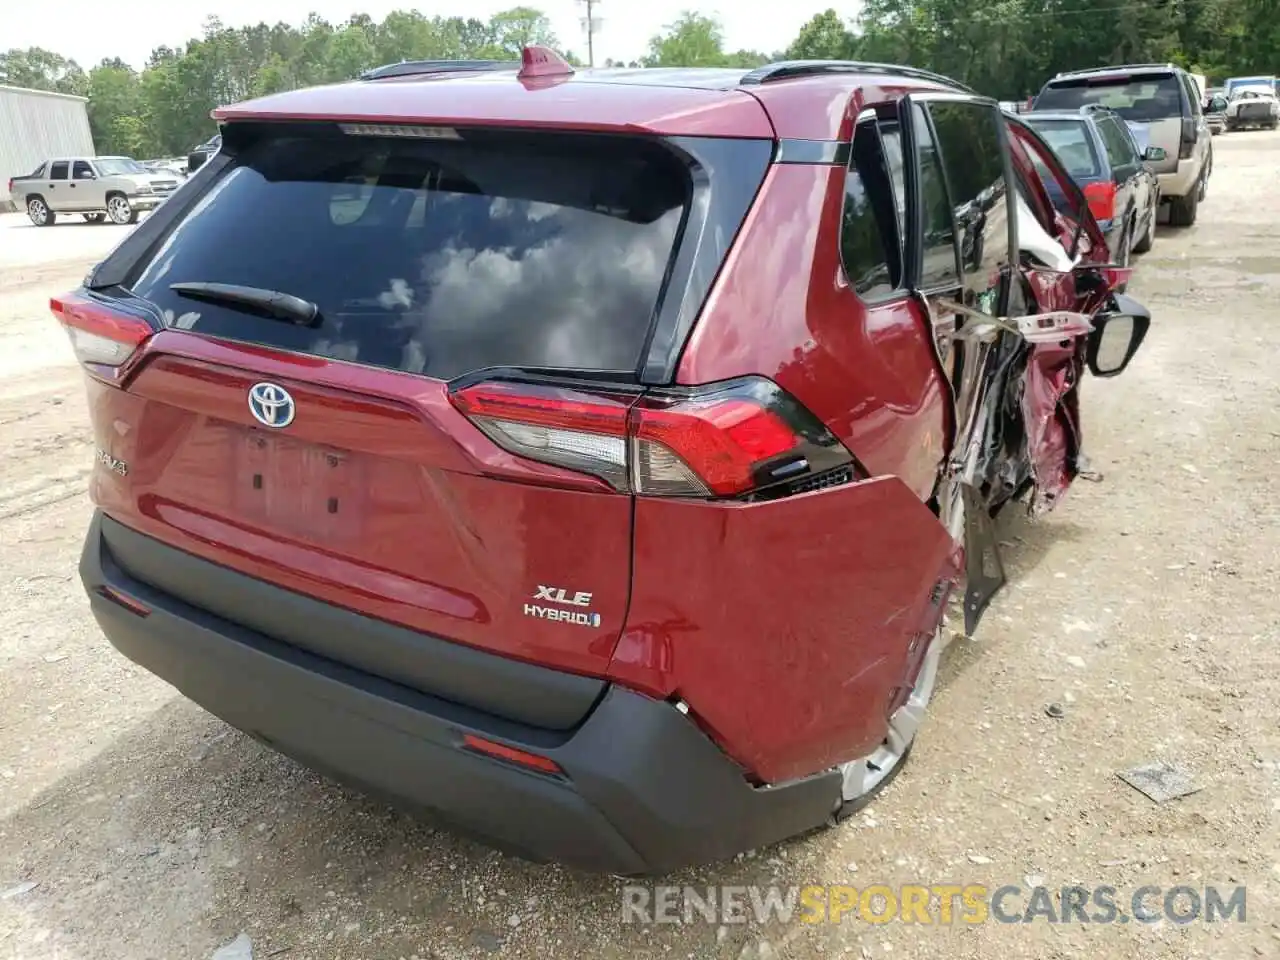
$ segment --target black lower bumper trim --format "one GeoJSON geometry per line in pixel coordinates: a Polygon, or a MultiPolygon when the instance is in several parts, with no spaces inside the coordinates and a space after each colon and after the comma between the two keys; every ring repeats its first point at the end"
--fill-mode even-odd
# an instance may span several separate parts
{"type": "Polygon", "coordinates": [[[613,686],[576,731],[547,731],[518,724],[400,686],[281,643],[208,614],[126,575],[103,545],[101,514],[93,520],[80,564],[95,617],[113,646],[214,714],[307,765],[407,807],[429,813],[496,846],[538,860],[556,860],[582,869],[628,875],[661,873],[687,865],[714,861],[806,831],[826,822],[839,802],[840,778],[832,772],[777,787],[753,788],[734,764],[682,714],[669,705],[613,686]],[[465,733],[498,739],[554,759],[566,776],[550,777],[459,749],[465,733]],[[101,595],[107,586],[143,603],[152,611],[144,617],[101,595]]]}

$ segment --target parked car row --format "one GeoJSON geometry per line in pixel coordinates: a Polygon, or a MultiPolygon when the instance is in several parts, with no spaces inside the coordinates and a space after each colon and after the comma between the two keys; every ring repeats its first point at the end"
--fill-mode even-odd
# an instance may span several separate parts
{"type": "MultiPolygon", "coordinates": [[[[781,62],[753,70],[597,71],[585,79],[552,50],[526,47],[521,63],[396,63],[347,84],[291,91],[217,110],[224,139],[179,192],[52,308],[84,369],[97,454],[90,487],[96,507],[79,567],[93,613],[112,645],[213,712],[280,751],[522,853],[629,876],[713,860],[836,822],[869,802],[902,769],[931,703],[953,593],[971,634],[1005,580],[992,516],[1021,497],[1037,513],[1054,508],[1083,468],[1085,374],[1119,375],[1141,346],[1151,315],[1117,290],[1124,280],[1088,198],[1036,126],[958,83],[921,69],[850,62],[781,62]]],[[[1099,110],[1088,135],[1098,163],[1119,134],[1099,110]]],[[[1127,228],[1139,242],[1150,223],[1144,212],[1127,228]]]]}
{"type": "MultiPolygon", "coordinates": [[[[1031,116],[1045,112],[1089,114],[1087,138],[1083,130],[1079,137],[1095,146],[1100,140],[1111,143],[1104,166],[1102,156],[1097,157],[1102,183],[1113,182],[1116,195],[1129,206],[1118,210],[1122,222],[1111,230],[1113,238],[1127,230],[1128,247],[1114,251],[1117,257],[1127,257],[1130,249],[1146,239],[1146,211],[1142,205],[1146,194],[1144,165],[1156,174],[1158,204],[1168,207],[1172,226],[1194,225],[1213,169],[1212,135],[1202,106],[1199,86],[1188,72],[1172,64],[1158,65],[1125,65],[1062,73],[1048,81],[1035,100],[1031,116]],[[1123,120],[1123,124],[1112,122],[1109,116],[1123,120]]],[[[1105,194],[1108,188],[1094,188],[1105,194]]]]}

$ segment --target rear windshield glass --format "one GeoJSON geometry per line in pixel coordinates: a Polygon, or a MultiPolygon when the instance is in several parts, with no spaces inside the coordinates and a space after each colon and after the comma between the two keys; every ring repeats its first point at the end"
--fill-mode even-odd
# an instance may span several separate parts
{"type": "Polygon", "coordinates": [[[1089,177],[1099,175],[1098,159],[1092,142],[1082,121],[1064,120],[1038,120],[1033,117],[1028,117],[1030,124],[1052,148],[1067,170],[1074,177],[1089,177]]]}
{"type": "Polygon", "coordinates": [[[688,199],[689,179],[674,155],[658,144],[630,138],[476,132],[459,139],[361,136],[294,132],[232,146],[233,162],[130,283],[133,291],[163,309],[167,323],[202,333],[446,379],[485,367],[503,365],[625,372],[637,369],[688,199]],[[170,284],[200,281],[263,288],[310,300],[319,307],[318,322],[310,327],[174,293],[170,284]]]}
{"type": "Polygon", "coordinates": [[[1136,77],[1109,77],[1086,82],[1075,80],[1052,85],[1045,88],[1035,102],[1035,110],[1075,110],[1090,104],[1102,104],[1112,109],[1127,120],[1149,122],[1182,116],[1181,89],[1174,75],[1148,75],[1136,77]]]}

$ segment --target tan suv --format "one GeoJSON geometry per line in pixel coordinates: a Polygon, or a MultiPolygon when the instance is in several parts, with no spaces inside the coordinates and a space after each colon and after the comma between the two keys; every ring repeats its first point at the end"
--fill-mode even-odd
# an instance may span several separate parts
{"type": "Polygon", "coordinates": [[[1122,116],[1139,141],[1164,150],[1166,159],[1150,162],[1158,177],[1162,202],[1170,206],[1170,223],[1175,226],[1190,226],[1196,222],[1199,203],[1205,196],[1213,162],[1211,136],[1196,83],[1187,72],[1171,63],[1115,66],[1059,74],[1047,83],[1035,100],[1033,110],[1071,111],[1100,103],[1122,116]]]}

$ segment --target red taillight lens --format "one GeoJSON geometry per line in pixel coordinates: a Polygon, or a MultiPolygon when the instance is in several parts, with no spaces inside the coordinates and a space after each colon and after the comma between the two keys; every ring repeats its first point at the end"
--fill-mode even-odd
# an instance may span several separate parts
{"type": "Polygon", "coordinates": [[[1084,193],[1091,213],[1096,220],[1101,221],[1110,220],[1114,215],[1116,192],[1116,185],[1110,181],[1091,183],[1085,186],[1084,193]]]}
{"type": "Polygon", "coordinates": [[[63,326],[69,338],[76,357],[89,373],[107,382],[115,382],[123,366],[155,331],[147,321],[77,294],[72,294],[50,300],[50,309],[63,326]]]}
{"type": "Polygon", "coordinates": [[[576,390],[539,385],[485,382],[452,394],[453,404],[500,447],[525,457],[597,476],[621,491],[627,489],[627,411],[634,399],[584,393],[576,390]]]}
{"type": "Polygon", "coordinates": [[[835,437],[811,414],[769,381],[754,378],[694,391],[654,391],[639,397],[620,394],[590,393],[555,386],[488,381],[453,393],[453,404],[498,445],[521,456],[598,476],[618,491],[655,496],[734,497],[851,465],[853,459],[835,437]]]}

